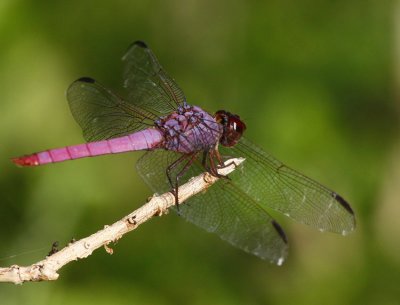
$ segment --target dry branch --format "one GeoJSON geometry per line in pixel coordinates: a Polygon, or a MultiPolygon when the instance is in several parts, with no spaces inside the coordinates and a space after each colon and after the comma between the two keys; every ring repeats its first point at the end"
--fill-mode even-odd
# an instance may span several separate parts
{"type": "MultiPolygon", "coordinates": [[[[28,281],[46,281],[58,279],[59,275],[57,271],[65,265],[72,261],[85,258],[91,255],[94,250],[104,246],[107,252],[111,254],[113,250],[107,245],[118,240],[125,234],[135,229],[141,224],[145,222],[154,216],[160,216],[166,213],[167,209],[175,204],[175,199],[172,193],[169,192],[162,195],[153,196],[148,202],[138,209],[111,225],[107,225],[101,230],[85,238],[72,242],[59,251],[46,257],[46,258],[29,266],[25,266],[13,265],[9,267],[0,268],[0,282],[9,282],[17,284],[21,284],[28,281]]],[[[203,173],[198,176],[192,178],[186,183],[179,187],[179,203],[182,204],[189,198],[205,190],[219,179],[207,173],[203,173]]],[[[242,158],[228,160],[224,163],[228,166],[217,170],[220,175],[227,175],[233,171],[235,167],[245,160],[242,158]]]]}

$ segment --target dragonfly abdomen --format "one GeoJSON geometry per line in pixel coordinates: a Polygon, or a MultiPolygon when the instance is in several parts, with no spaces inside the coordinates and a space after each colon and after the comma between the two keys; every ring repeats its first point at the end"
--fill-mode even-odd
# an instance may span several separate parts
{"type": "Polygon", "coordinates": [[[150,150],[156,148],[163,141],[163,137],[160,131],[154,128],[149,128],[129,135],[111,139],[86,143],[48,150],[32,154],[14,158],[11,160],[16,164],[22,166],[34,166],[47,164],[88,157],[92,157],[101,155],[118,153],[141,150],[150,150]]]}

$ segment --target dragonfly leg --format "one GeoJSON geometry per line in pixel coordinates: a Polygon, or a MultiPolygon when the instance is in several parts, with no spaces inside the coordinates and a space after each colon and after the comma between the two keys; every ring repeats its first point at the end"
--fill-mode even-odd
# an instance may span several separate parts
{"type": "Polygon", "coordinates": [[[210,167],[209,167],[207,162],[209,155],[209,150],[204,150],[203,153],[202,161],[201,163],[204,168],[207,172],[211,172],[210,167]]]}
{"type": "Polygon", "coordinates": [[[221,168],[222,168],[230,165],[224,165],[224,163],[222,161],[221,155],[220,155],[218,150],[216,149],[209,151],[209,157],[210,167],[208,170],[212,175],[218,178],[224,178],[229,180],[230,178],[227,176],[219,174],[217,170],[218,166],[221,168]],[[216,164],[215,160],[216,158],[216,160],[218,164],[216,164]]]}
{"type": "Polygon", "coordinates": [[[208,150],[204,150],[203,153],[202,161],[201,163],[205,170],[214,176],[218,177],[218,174],[216,170],[213,162],[213,158],[212,154],[209,149],[208,150]],[[207,162],[208,161],[210,162],[207,162]],[[209,163],[211,164],[208,164],[209,163]]]}
{"type": "Polygon", "coordinates": [[[179,212],[178,188],[179,186],[179,179],[183,176],[194,161],[197,155],[197,151],[196,153],[188,154],[184,154],[170,165],[167,167],[166,172],[167,177],[170,184],[172,188],[172,193],[174,194],[175,200],[175,204],[179,212]],[[174,179],[172,178],[171,171],[173,170],[183,162],[188,159],[188,160],[181,170],[175,175],[174,179]]]}
{"type": "Polygon", "coordinates": [[[182,155],[182,156],[169,165],[166,169],[166,175],[168,179],[170,185],[175,198],[175,202],[178,207],[178,193],[177,189],[176,184],[173,183],[173,180],[171,175],[171,171],[177,167],[183,160],[187,158],[187,155],[182,155]]]}

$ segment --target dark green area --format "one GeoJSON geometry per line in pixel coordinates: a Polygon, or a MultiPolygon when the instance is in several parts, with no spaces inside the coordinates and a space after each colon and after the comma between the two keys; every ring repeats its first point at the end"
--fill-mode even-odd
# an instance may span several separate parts
{"type": "Polygon", "coordinates": [[[3,1],[0,5],[0,142],[0,266],[32,263],[46,255],[55,240],[65,245],[72,237],[81,238],[115,221],[143,203],[151,193],[136,174],[134,165],[141,152],[81,160],[36,168],[17,169],[8,161],[11,156],[82,142],[81,132],[70,114],[64,93],[70,82],[82,76],[91,76],[123,95],[121,57],[131,42],[140,39],[146,41],[155,52],[164,68],[173,76],[184,90],[189,101],[213,112],[222,108],[240,114],[247,124],[247,136],[284,162],[342,194],[352,205],[357,215],[358,229],[347,237],[317,232],[278,216],[288,235],[291,247],[288,261],[281,267],[276,267],[238,250],[173,214],[150,221],[112,246],[115,252],[111,257],[100,249],[86,260],[75,262],[60,270],[60,280],[50,283],[29,283],[22,286],[0,285],[1,304],[331,304],[397,304],[400,298],[400,250],[399,199],[400,172],[397,87],[399,73],[398,34],[395,30],[400,14],[399,4],[392,1],[174,1],[3,1]]]}

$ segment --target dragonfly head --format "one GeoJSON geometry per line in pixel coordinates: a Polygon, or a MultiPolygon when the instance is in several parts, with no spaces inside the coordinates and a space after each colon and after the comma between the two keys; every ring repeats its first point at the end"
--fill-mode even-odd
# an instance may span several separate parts
{"type": "Polygon", "coordinates": [[[222,135],[220,139],[220,144],[224,146],[230,147],[236,145],[243,133],[247,129],[245,123],[241,120],[239,116],[223,110],[220,110],[215,113],[215,118],[218,123],[222,125],[223,129],[222,135]]]}

